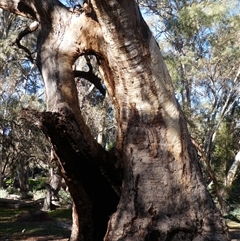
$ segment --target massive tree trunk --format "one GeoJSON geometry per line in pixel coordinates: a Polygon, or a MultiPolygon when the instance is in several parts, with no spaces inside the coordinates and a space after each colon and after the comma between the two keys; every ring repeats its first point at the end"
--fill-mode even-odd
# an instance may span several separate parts
{"type": "Polygon", "coordinates": [[[37,62],[44,79],[47,97],[48,112],[44,113],[25,111],[21,114],[31,120],[40,127],[52,143],[62,175],[65,179],[74,202],[73,211],[73,230],[70,240],[100,240],[111,241],[118,241],[192,240],[196,241],[205,240],[228,240],[228,232],[222,219],[204,185],[195,150],[191,142],[183,115],[175,98],[172,83],[158,46],[149,29],[142,18],[137,5],[134,0],[91,0],[91,7],[85,4],[81,12],[73,12],[66,8],[56,0],[1,0],[0,7],[20,15],[32,18],[40,23],[40,30],[38,38],[38,58],[37,62]],[[116,156],[112,156],[103,150],[91,135],[83,120],[79,107],[72,66],[77,57],[84,54],[93,54],[97,56],[103,78],[116,109],[118,126],[116,156]],[[107,226],[108,217],[112,213],[107,226]]]}

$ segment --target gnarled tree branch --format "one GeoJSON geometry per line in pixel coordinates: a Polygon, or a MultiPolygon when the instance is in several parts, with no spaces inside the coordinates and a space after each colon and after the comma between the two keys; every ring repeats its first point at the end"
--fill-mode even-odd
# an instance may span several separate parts
{"type": "MultiPolygon", "coordinates": [[[[32,123],[42,130],[45,135],[50,139],[57,158],[56,162],[65,180],[73,199],[74,206],[77,210],[78,216],[74,217],[80,219],[74,222],[80,222],[81,232],[86,240],[101,240],[106,231],[109,216],[114,212],[119,201],[121,178],[119,178],[119,171],[115,166],[116,162],[113,157],[110,157],[107,152],[97,146],[94,148],[98,149],[98,156],[92,154],[84,135],[77,124],[72,113],[62,115],[58,113],[46,112],[39,112],[31,110],[22,110],[20,117],[32,123]]],[[[73,229],[72,235],[75,234],[73,229]]]]}
{"type": "Polygon", "coordinates": [[[20,16],[35,20],[36,20],[36,15],[33,9],[26,4],[25,5],[24,1],[18,0],[10,0],[12,1],[6,0],[1,0],[0,3],[0,8],[2,8],[4,10],[11,12],[20,16]]]}
{"type": "Polygon", "coordinates": [[[92,67],[91,63],[87,63],[88,67],[89,67],[89,71],[88,72],[82,71],[74,70],[74,76],[77,77],[83,78],[87,80],[93,84],[94,84],[94,85],[100,92],[104,97],[106,93],[106,91],[104,87],[103,87],[101,83],[101,79],[95,75],[94,75],[92,71],[92,67]]]}
{"type": "Polygon", "coordinates": [[[29,49],[21,44],[21,41],[23,37],[37,30],[39,25],[40,24],[36,21],[35,21],[32,23],[22,31],[18,34],[17,38],[12,42],[12,45],[16,44],[19,48],[23,49],[27,54],[27,56],[31,61],[32,63],[33,61],[32,54],[29,49]]]}
{"type": "MultiPolygon", "coordinates": [[[[68,144],[62,146],[61,151],[62,153],[67,146],[71,146],[74,152],[78,153],[84,157],[84,159],[91,159],[93,163],[89,162],[89,165],[93,167],[93,166],[100,167],[103,174],[109,181],[118,195],[121,193],[122,171],[121,166],[118,166],[115,155],[106,151],[96,142],[97,155],[93,155],[90,151],[84,136],[74,119],[74,117],[71,113],[64,115],[64,116],[58,113],[46,112],[39,112],[34,110],[24,109],[20,112],[20,119],[25,120],[39,128],[46,136],[51,139],[51,143],[57,142],[57,146],[61,145],[61,143],[68,142],[68,144]],[[58,139],[55,135],[59,135],[58,139]]],[[[65,152],[69,155],[69,151],[65,150],[65,152]]],[[[67,156],[66,157],[67,160],[72,159],[67,156]]],[[[81,159],[78,161],[81,162],[85,160],[81,159]]]]}

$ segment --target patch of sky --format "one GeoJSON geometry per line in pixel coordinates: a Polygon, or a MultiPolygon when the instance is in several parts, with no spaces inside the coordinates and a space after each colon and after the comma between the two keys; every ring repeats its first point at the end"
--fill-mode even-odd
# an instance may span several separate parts
{"type": "Polygon", "coordinates": [[[72,7],[79,4],[82,5],[83,4],[83,0],[59,0],[61,3],[68,7],[72,7]]]}

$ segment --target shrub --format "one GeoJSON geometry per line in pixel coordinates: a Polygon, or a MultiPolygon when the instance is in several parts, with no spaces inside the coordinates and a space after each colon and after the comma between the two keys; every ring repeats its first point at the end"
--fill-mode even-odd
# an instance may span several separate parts
{"type": "Polygon", "coordinates": [[[36,190],[38,191],[33,191],[32,195],[33,193],[33,200],[37,200],[43,198],[45,198],[46,192],[45,190],[36,190]]]}

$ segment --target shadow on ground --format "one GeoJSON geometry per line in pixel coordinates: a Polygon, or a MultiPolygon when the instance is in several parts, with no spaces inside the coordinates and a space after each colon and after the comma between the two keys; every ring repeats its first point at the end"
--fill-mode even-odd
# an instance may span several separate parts
{"type": "Polygon", "coordinates": [[[23,240],[32,241],[39,241],[56,240],[63,241],[68,240],[71,230],[71,209],[59,209],[54,211],[48,212],[44,212],[38,209],[18,209],[0,208],[0,240],[5,241],[23,240]]]}

